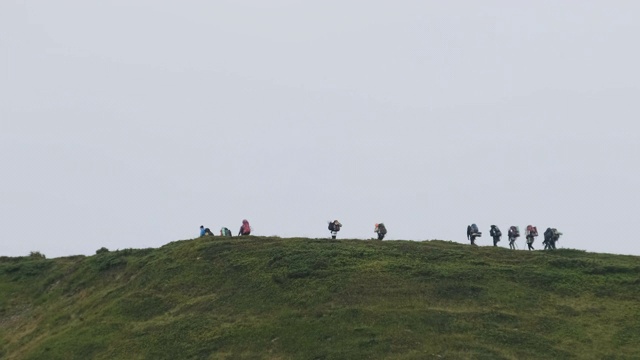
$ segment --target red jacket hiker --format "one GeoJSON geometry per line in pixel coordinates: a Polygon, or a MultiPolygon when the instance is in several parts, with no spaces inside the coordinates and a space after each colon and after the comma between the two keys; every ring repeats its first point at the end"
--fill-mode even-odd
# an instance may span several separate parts
{"type": "Polygon", "coordinates": [[[245,218],[242,222],[242,226],[240,228],[238,236],[246,235],[250,235],[251,231],[251,228],[249,223],[245,218]]]}

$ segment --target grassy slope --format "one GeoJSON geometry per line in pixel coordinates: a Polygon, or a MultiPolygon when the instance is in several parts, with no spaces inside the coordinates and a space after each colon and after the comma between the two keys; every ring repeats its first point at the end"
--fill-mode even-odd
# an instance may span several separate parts
{"type": "Polygon", "coordinates": [[[476,248],[448,242],[366,241],[261,238],[225,239],[216,237],[174,242],[158,249],[122,250],[86,257],[80,256],[49,260],[25,258],[0,258],[0,359],[206,359],[229,358],[318,359],[427,359],[431,358],[516,359],[625,359],[640,358],[640,262],[638,257],[587,253],[579,251],[529,252],[487,247],[476,248]]]}

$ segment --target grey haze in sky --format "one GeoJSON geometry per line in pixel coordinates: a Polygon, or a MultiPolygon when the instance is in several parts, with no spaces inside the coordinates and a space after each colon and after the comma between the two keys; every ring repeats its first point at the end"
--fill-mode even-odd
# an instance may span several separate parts
{"type": "Polygon", "coordinates": [[[466,243],[466,226],[475,221],[486,234],[478,243],[489,246],[488,227],[496,223],[505,233],[509,225],[555,227],[565,233],[557,245],[591,251],[640,255],[635,229],[639,213],[640,95],[640,4],[633,1],[303,1],[2,0],[0,10],[0,256],[21,256],[37,250],[50,257],[95,253],[100,247],[114,249],[156,247],[177,240],[197,237],[200,224],[218,232],[223,225],[237,232],[243,218],[250,220],[256,235],[328,237],[327,220],[339,219],[345,226],[337,237],[371,239],[375,222],[385,222],[390,240],[443,239],[466,243]]]}

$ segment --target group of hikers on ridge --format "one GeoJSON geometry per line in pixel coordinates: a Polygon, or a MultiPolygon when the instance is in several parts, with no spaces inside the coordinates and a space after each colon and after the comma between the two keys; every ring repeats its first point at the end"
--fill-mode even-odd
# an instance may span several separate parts
{"type": "MultiPolygon", "coordinates": [[[[544,250],[551,250],[556,249],[556,243],[563,234],[555,228],[547,228],[543,235],[544,235],[544,250]]],[[[533,246],[534,240],[538,235],[538,231],[536,226],[528,225],[525,232],[526,243],[528,247],[528,250],[535,250],[533,246]]],[[[520,235],[520,231],[518,226],[510,226],[508,233],[509,245],[510,249],[515,250],[517,245],[515,242],[520,235]]],[[[482,232],[480,232],[478,227],[475,223],[467,226],[467,237],[470,241],[472,245],[476,245],[475,239],[482,236],[482,232]]],[[[493,240],[493,246],[497,246],[497,244],[500,240],[502,233],[497,225],[491,225],[490,234],[493,240]]]]}
{"type": "MultiPolygon", "coordinates": [[[[252,229],[248,221],[249,220],[244,219],[241,226],[239,231],[238,236],[246,236],[251,234],[252,229]]],[[[214,235],[209,228],[205,228],[202,224],[200,227],[200,237],[207,235],[212,236],[214,235]]],[[[220,236],[228,237],[232,237],[232,232],[226,227],[222,227],[220,230],[220,236]]]]}
{"type": "MultiPolygon", "coordinates": [[[[563,234],[555,228],[547,228],[544,234],[544,250],[551,250],[556,249],[556,243],[563,234]]],[[[529,250],[535,250],[533,246],[534,241],[538,234],[537,226],[527,225],[525,232],[526,243],[529,250]]],[[[474,223],[467,226],[467,238],[471,243],[471,245],[478,246],[475,242],[476,238],[481,237],[482,233],[479,229],[477,225],[474,223]]],[[[509,241],[509,247],[514,251],[517,247],[516,241],[520,234],[520,230],[518,226],[510,226],[507,234],[509,241]]],[[[332,239],[337,239],[337,233],[341,230],[343,225],[337,220],[327,222],[332,239]]],[[[489,233],[493,240],[493,246],[497,246],[501,239],[502,233],[497,225],[491,225],[489,233]]],[[[386,226],[382,223],[376,223],[374,227],[374,232],[377,233],[377,240],[383,240],[387,233],[386,226]]],[[[251,234],[252,229],[248,220],[244,219],[238,233],[238,236],[247,236],[251,234]]],[[[200,236],[214,236],[210,229],[200,225],[200,236]]],[[[223,226],[220,230],[220,236],[231,237],[233,233],[227,228],[223,226]]]]}

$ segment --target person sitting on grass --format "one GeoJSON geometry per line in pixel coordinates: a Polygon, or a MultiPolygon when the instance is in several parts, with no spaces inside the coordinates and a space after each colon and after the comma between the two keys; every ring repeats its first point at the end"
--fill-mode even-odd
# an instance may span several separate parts
{"type": "Polygon", "coordinates": [[[202,224],[200,227],[200,237],[207,235],[213,236],[214,235],[210,230],[209,228],[205,228],[202,224]]]}
{"type": "Polygon", "coordinates": [[[249,223],[248,220],[244,219],[240,228],[238,236],[247,236],[251,234],[251,228],[249,223]]]}

